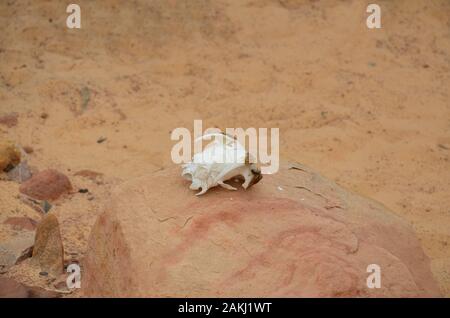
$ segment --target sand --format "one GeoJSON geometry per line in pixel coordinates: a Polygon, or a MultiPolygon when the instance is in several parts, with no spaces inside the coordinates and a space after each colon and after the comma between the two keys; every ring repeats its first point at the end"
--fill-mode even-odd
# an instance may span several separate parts
{"type": "MultiPolygon", "coordinates": [[[[365,26],[367,1],[296,1],[292,0],[228,1],[112,1],[77,1],[81,8],[82,28],[69,30],[65,25],[67,4],[62,1],[1,1],[0,6],[0,115],[18,113],[18,124],[12,127],[0,124],[0,137],[34,148],[28,162],[39,169],[55,168],[67,174],[84,169],[97,171],[120,182],[172,165],[170,132],[177,127],[193,128],[193,119],[202,119],[205,127],[280,127],[280,157],[308,165],[347,188],[379,201],[412,224],[426,253],[432,259],[432,270],[444,295],[450,296],[450,2],[443,0],[432,1],[420,0],[377,1],[382,9],[382,29],[370,30],[365,26]]],[[[11,200],[11,191],[1,191],[0,202],[11,200]]]]}

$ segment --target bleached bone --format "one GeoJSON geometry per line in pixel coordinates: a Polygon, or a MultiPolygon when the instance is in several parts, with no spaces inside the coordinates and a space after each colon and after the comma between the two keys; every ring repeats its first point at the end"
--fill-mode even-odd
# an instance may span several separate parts
{"type": "Polygon", "coordinates": [[[199,137],[195,142],[206,138],[215,137],[213,141],[207,145],[203,151],[194,155],[191,162],[182,165],[182,176],[191,182],[190,189],[195,190],[202,189],[196,195],[204,194],[207,190],[218,185],[229,190],[237,190],[236,188],[223,182],[241,175],[244,179],[242,186],[245,189],[257,183],[263,178],[260,170],[255,163],[251,163],[250,156],[243,146],[236,140],[228,135],[221,133],[213,133],[199,137]]]}

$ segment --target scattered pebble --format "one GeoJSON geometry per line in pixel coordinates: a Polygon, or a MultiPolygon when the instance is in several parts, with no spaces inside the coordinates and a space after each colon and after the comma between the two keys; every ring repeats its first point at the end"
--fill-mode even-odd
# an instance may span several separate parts
{"type": "Polygon", "coordinates": [[[100,143],[98,144],[102,143],[108,139],[105,137],[101,137],[97,140],[97,143],[100,143]]]}
{"type": "Polygon", "coordinates": [[[34,152],[34,151],[33,147],[29,146],[24,146],[23,149],[27,154],[30,154],[34,152]]]}
{"type": "Polygon", "coordinates": [[[88,189],[84,188],[81,189],[80,188],[78,192],[81,193],[87,193],[90,191],[88,189]]]}
{"type": "Polygon", "coordinates": [[[34,199],[50,201],[59,198],[62,194],[67,193],[72,190],[72,186],[67,176],[53,169],[49,169],[40,172],[34,175],[28,180],[21,184],[19,191],[24,194],[34,199]]]}
{"type": "Polygon", "coordinates": [[[49,202],[44,200],[42,203],[42,210],[44,213],[48,213],[52,207],[52,206],[49,202]]]}

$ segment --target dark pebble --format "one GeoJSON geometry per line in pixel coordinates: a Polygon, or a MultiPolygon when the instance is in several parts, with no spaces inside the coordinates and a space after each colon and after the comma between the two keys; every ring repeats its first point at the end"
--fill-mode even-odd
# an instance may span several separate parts
{"type": "Polygon", "coordinates": [[[100,143],[98,144],[102,143],[108,139],[104,137],[100,137],[97,141],[97,143],[100,143]]]}

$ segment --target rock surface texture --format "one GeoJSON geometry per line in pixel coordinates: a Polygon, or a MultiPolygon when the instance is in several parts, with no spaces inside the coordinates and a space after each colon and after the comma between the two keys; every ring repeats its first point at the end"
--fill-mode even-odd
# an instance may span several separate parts
{"type": "Polygon", "coordinates": [[[24,233],[22,236],[10,238],[9,240],[3,241],[0,242],[0,272],[18,263],[31,256],[33,248],[34,240],[33,233],[24,233]]]}
{"type": "Polygon", "coordinates": [[[15,281],[12,279],[4,277],[0,277],[0,298],[57,298],[61,296],[57,293],[52,291],[48,291],[40,288],[27,286],[15,281]]]}
{"type": "Polygon", "coordinates": [[[196,197],[182,178],[178,167],[163,170],[123,184],[112,193],[110,201],[93,228],[85,261],[82,285],[83,293],[88,296],[211,297],[411,297],[440,295],[429,268],[429,262],[409,225],[377,202],[352,194],[305,167],[297,164],[283,164],[277,174],[264,176],[261,182],[248,190],[228,191],[221,188],[214,189],[201,197],[196,197]],[[381,267],[381,288],[367,288],[367,266],[375,263],[381,267]]]}

